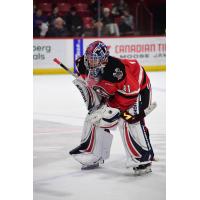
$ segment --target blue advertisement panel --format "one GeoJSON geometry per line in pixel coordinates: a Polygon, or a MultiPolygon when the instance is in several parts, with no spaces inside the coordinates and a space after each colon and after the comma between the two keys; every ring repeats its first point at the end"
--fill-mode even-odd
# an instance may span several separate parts
{"type": "Polygon", "coordinates": [[[74,43],[73,41],[74,45],[74,72],[76,72],[75,61],[77,59],[81,56],[83,55],[83,39],[74,39],[74,43]]]}

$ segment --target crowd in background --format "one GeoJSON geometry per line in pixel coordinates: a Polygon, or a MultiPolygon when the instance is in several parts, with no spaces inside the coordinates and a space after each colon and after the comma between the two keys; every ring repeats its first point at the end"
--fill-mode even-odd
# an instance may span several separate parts
{"type": "Polygon", "coordinates": [[[64,13],[59,10],[58,4],[52,5],[52,11],[49,13],[44,13],[42,9],[34,2],[33,9],[33,37],[72,37],[103,36],[119,36],[136,35],[135,18],[130,11],[128,5],[125,0],[117,0],[113,2],[115,3],[104,5],[101,3],[100,9],[98,11],[98,0],[91,0],[86,4],[86,8],[85,12],[81,12],[77,11],[77,6],[70,4],[70,7],[64,13]],[[98,19],[98,12],[100,11],[100,17],[98,19]]]}

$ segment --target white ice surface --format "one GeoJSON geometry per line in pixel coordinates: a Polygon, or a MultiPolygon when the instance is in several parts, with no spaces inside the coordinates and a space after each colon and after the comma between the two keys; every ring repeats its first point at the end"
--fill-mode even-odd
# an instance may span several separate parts
{"type": "Polygon", "coordinates": [[[73,77],[68,75],[34,76],[34,173],[34,200],[123,200],[164,200],[166,196],[166,179],[165,148],[166,142],[165,111],[165,97],[166,93],[165,80],[166,76],[164,72],[149,73],[153,90],[153,101],[157,101],[158,107],[146,119],[147,127],[149,128],[151,141],[155,154],[159,158],[159,162],[154,162],[152,168],[153,172],[147,175],[137,177],[133,175],[132,171],[125,168],[125,153],[118,129],[113,132],[114,137],[110,157],[101,168],[87,171],[81,171],[80,164],[73,159],[68,153],[71,149],[75,147],[80,143],[81,131],[84,118],[86,114],[86,109],[81,96],[76,88],[72,83],[73,77]]]}

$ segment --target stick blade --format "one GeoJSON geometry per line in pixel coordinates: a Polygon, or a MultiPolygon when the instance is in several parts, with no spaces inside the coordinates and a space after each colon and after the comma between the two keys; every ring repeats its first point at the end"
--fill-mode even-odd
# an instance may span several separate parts
{"type": "Polygon", "coordinates": [[[155,102],[153,102],[148,108],[144,110],[146,115],[150,114],[157,106],[157,103],[155,102]]]}

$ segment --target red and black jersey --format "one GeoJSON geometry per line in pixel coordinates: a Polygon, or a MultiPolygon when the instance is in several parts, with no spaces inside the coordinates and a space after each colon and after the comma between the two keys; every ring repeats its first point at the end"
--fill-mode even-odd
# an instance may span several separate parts
{"type": "MultiPolygon", "coordinates": [[[[123,111],[128,109],[133,106],[136,101],[139,94],[142,90],[146,88],[147,84],[150,82],[148,77],[144,69],[139,64],[137,60],[133,60],[121,59],[110,56],[108,58],[108,62],[104,68],[102,72],[100,81],[93,86],[93,89],[105,96],[109,96],[108,100],[107,102],[109,106],[113,107],[118,108],[123,111]]],[[[78,74],[84,78],[86,78],[88,74],[88,70],[84,64],[84,57],[82,56],[76,61],[76,65],[78,72],[78,74]]]]}

